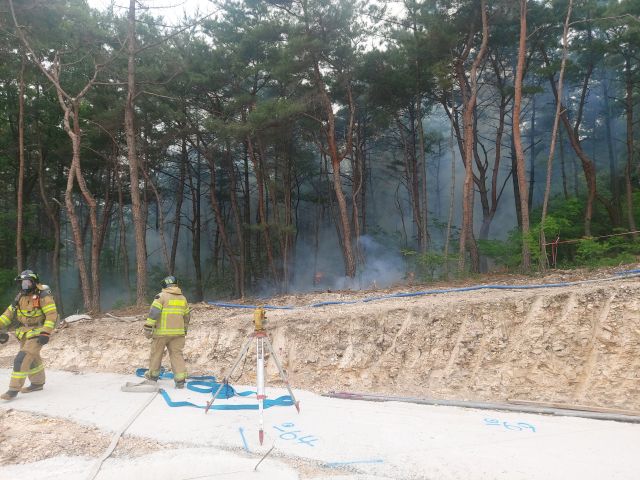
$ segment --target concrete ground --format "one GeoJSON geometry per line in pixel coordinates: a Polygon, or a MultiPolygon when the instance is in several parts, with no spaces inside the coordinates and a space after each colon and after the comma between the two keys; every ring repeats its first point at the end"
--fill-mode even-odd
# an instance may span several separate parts
{"type": "MultiPolygon", "coordinates": [[[[108,459],[97,476],[97,480],[158,479],[176,480],[215,479],[355,479],[359,480],[398,479],[637,479],[640,471],[640,425],[594,420],[389,402],[381,403],[324,398],[309,392],[293,390],[302,407],[299,415],[293,407],[273,407],[265,410],[265,442],[259,445],[257,411],[208,411],[190,407],[170,408],[159,394],[124,434],[180,446],[140,457],[108,459]],[[259,459],[273,446],[272,454],[254,471],[259,459]]],[[[117,431],[151,394],[145,393],[122,393],[119,388],[127,381],[139,381],[134,375],[48,371],[46,390],[1,403],[0,407],[63,418],[85,425],[92,425],[107,433],[117,431]]],[[[58,457],[36,462],[0,467],[0,476],[3,480],[22,479],[85,479],[95,460],[88,457],[58,457]]],[[[174,401],[187,401],[204,406],[211,395],[185,390],[174,390],[172,381],[160,381],[174,401]]],[[[236,397],[219,404],[254,404],[255,397],[236,397]]],[[[287,390],[266,388],[269,399],[285,395],[287,390]]],[[[8,385],[10,370],[0,370],[0,385],[8,385]]],[[[236,386],[238,392],[254,389],[236,386]]],[[[29,453],[25,451],[23,461],[29,462],[29,453]]]]}

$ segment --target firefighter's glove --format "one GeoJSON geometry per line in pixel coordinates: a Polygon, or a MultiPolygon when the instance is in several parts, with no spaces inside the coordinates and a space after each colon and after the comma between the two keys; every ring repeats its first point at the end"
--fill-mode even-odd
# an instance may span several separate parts
{"type": "Polygon", "coordinates": [[[144,334],[147,339],[151,339],[153,334],[153,328],[149,326],[145,326],[143,330],[144,330],[144,334]]]}
{"type": "Polygon", "coordinates": [[[6,333],[0,333],[0,344],[3,344],[7,343],[9,339],[9,335],[6,333]]]}
{"type": "Polygon", "coordinates": [[[41,333],[39,337],[38,338],[38,343],[42,345],[46,345],[48,342],[50,337],[49,334],[45,333],[41,333]]]}

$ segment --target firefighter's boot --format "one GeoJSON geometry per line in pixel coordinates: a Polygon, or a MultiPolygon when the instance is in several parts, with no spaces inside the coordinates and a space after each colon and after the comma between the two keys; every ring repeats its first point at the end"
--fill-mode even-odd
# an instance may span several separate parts
{"type": "Polygon", "coordinates": [[[14,391],[10,390],[0,396],[0,399],[7,400],[11,400],[15,398],[19,392],[18,391],[14,391]]]}
{"type": "Polygon", "coordinates": [[[178,389],[184,389],[185,385],[185,381],[183,380],[175,383],[175,388],[178,389]]]}
{"type": "Polygon", "coordinates": [[[159,377],[150,375],[148,371],[144,374],[145,380],[139,383],[126,382],[125,386],[121,387],[121,390],[125,392],[157,392],[159,388],[157,384],[159,377]]]}
{"type": "Polygon", "coordinates": [[[156,385],[159,378],[159,376],[157,376],[151,375],[149,371],[147,370],[144,375],[145,380],[141,383],[143,384],[150,385],[156,385]]]}
{"type": "Polygon", "coordinates": [[[20,392],[23,393],[29,393],[37,391],[43,390],[43,384],[33,384],[33,383],[26,387],[21,389],[20,392]]]}

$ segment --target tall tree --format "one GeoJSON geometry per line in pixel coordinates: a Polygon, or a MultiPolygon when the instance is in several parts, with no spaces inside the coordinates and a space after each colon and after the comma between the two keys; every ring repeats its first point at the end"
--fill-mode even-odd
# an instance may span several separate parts
{"type": "Polygon", "coordinates": [[[132,211],[135,243],[136,247],[136,265],[137,269],[136,282],[136,305],[144,305],[146,300],[147,251],[146,246],[146,222],[143,218],[140,187],[139,166],[136,149],[135,111],[136,83],[136,0],[130,0],[128,17],[129,27],[128,36],[126,41],[128,62],[127,73],[127,96],[125,106],[125,120],[124,125],[125,129],[130,180],[130,192],[132,204],[132,211]]]}
{"type": "Polygon", "coordinates": [[[520,120],[522,93],[522,85],[524,69],[526,49],[527,31],[527,0],[521,0],[520,23],[520,35],[516,73],[515,82],[514,105],[513,114],[513,131],[517,162],[517,167],[521,204],[522,226],[522,251],[521,270],[525,273],[529,272],[531,267],[530,245],[529,236],[530,232],[529,217],[529,212],[526,193],[527,191],[526,178],[524,166],[524,151],[520,131],[521,118],[520,120]]]}

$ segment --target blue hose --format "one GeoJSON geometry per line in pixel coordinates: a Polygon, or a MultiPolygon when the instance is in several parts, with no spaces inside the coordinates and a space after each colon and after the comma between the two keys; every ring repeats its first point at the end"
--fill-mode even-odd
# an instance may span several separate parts
{"type": "MultiPolygon", "coordinates": [[[[215,376],[201,376],[195,377],[189,376],[190,381],[186,384],[188,390],[200,393],[210,393],[217,392],[221,384],[215,382],[215,376]]],[[[223,384],[217,399],[228,399],[238,395],[242,397],[257,394],[253,391],[237,392],[233,387],[228,384],[223,384]]],[[[273,399],[265,399],[263,405],[265,409],[274,406],[290,406],[294,405],[292,398],[288,395],[273,399]]],[[[258,404],[246,405],[247,404],[239,405],[217,404],[211,406],[210,409],[223,410],[258,410],[258,404]]],[[[160,390],[167,404],[171,407],[175,407],[190,406],[203,409],[207,407],[189,402],[182,402],[172,401],[168,393],[163,389],[160,390]]],[[[164,379],[173,379],[173,373],[165,373],[165,368],[161,367],[159,378],[164,379]]],[[[143,377],[147,369],[143,368],[136,369],[137,377],[143,377]]]]}
{"type": "MultiPolygon", "coordinates": [[[[435,294],[461,292],[487,289],[506,290],[517,290],[547,288],[565,287],[571,285],[583,283],[589,283],[597,281],[616,280],[619,278],[610,278],[608,279],[589,280],[565,283],[530,285],[488,285],[441,290],[432,290],[417,292],[397,294],[370,298],[353,301],[330,301],[302,306],[271,306],[265,305],[264,309],[278,309],[289,310],[318,307],[328,305],[365,303],[378,300],[435,294]]],[[[257,305],[239,305],[213,302],[209,302],[210,305],[232,308],[245,308],[256,309],[257,305]]],[[[625,272],[614,272],[619,275],[628,274],[639,274],[640,270],[633,270],[625,272]]],[[[622,276],[618,279],[623,279],[628,277],[622,276]]]]}

